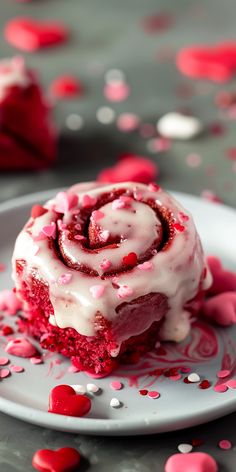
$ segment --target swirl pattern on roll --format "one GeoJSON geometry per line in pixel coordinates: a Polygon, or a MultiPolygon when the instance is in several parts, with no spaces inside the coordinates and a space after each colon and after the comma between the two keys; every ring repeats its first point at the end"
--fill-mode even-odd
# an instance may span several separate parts
{"type": "MultiPolygon", "coordinates": [[[[104,319],[111,325],[114,337],[119,344],[133,336],[138,335],[148,329],[153,322],[163,320],[160,330],[160,338],[178,341],[185,338],[190,328],[190,310],[191,302],[198,294],[209,286],[210,278],[205,263],[201,244],[191,216],[168,194],[155,184],[148,185],[129,183],[103,185],[92,182],[73,186],[66,192],[61,192],[45,204],[42,210],[34,211],[31,218],[17,239],[13,259],[13,267],[20,259],[25,261],[23,278],[34,272],[48,287],[50,300],[53,308],[50,318],[55,326],[62,328],[72,327],[79,333],[88,337],[95,336],[99,328],[99,318],[104,319]]],[[[14,277],[17,288],[17,274],[14,277]]]]}

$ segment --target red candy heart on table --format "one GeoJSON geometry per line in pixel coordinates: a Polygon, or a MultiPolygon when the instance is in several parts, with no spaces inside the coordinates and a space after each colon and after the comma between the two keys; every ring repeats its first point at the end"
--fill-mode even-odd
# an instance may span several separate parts
{"type": "Polygon", "coordinates": [[[32,460],[32,464],[35,469],[41,472],[71,472],[77,470],[80,463],[80,454],[76,449],[68,447],[64,447],[66,448],[61,448],[55,451],[49,449],[45,449],[39,450],[35,453],[32,460]]]}
{"type": "Polygon", "coordinates": [[[56,98],[60,99],[61,98],[72,98],[76,96],[81,96],[83,93],[83,87],[79,79],[71,75],[65,75],[58,77],[51,83],[50,87],[50,91],[52,95],[56,98]]]}
{"type": "Polygon", "coordinates": [[[104,169],[97,177],[97,181],[100,182],[110,183],[131,181],[145,183],[154,182],[159,173],[158,168],[155,163],[148,159],[141,156],[131,154],[127,154],[119,160],[117,164],[112,167],[104,169]]]}
{"type": "Polygon", "coordinates": [[[88,413],[91,407],[91,402],[89,398],[83,395],[77,394],[73,388],[68,385],[59,385],[51,390],[49,400],[49,407],[48,411],[53,413],[70,416],[81,417],[88,413]]]}
{"type": "Polygon", "coordinates": [[[211,256],[207,258],[207,262],[213,277],[213,282],[209,290],[209,293],[214,294],[225,292],[236,291],[236,273],[223,268],[221,261],[216,256],[211,256]]]}
{"type": "Polygon", "coordinates": [[[41,48],[47,47],[59,44],[65,41],[68,36],[68,31],[61,23],[54,21],[41,21],[28,17],[17,17],[5,23],[4,36],[7,42],[8,42],[13,46],[19,49],[30,52],[35,51],[41,48]]]}
{"type": "Polygon", "coordinates": [[[194,453],[176,454],[170,456],[165,465],[165,472],[217,472],[218,468],[217,464],[213,457],[205,453],[199,452],[194,453]]]}
{"type": "Polygon", "coordinates": [[[226,43],[220,43],[213,46],[199,45],[187,47],[183,48],[177,55],[176,60],[176,65],[181,72],[186,75],[193,78],[204,78],[218,82],[224,82],[232,78],[236,71],[236,42],[230,42],[226,43]]]}

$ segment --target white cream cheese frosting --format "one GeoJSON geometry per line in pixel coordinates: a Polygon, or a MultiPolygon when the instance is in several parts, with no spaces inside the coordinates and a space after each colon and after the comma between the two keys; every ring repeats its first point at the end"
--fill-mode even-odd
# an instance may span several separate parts
{"type": "MultiPolygon", "coordinates": [[[[95,316],[98,312],[115,327],[119,315],[116,309],[123,302],[128,303],[141,296],[151,293],[160,293],[167,297],[168,309],[160,333],[161,339],[179,341],[186,337],[190,329],[190,314],[184,306],[202,290],[208,289],[211,282],[211,276],[206,266],[200,240],[191,215],[171,196],[157,186],[140,184],[131,182],[105,185],[90,182],[73,186],[65,193],[60,194],[45,204],[48,211],[39,217],[30,219],[17,238],[13,256],[13,276],[16,288],[20,290],[20,282],[15,270],[16,260],[22,260],[26,262],[23,274],[25,281],[35,271],[48,286],[50,300],[53,307],[53,323],[61,328],[71,327],[81,334],[87,336],[96,336],[95,316]],[[84,238],[79,231],[84,223],[80,216],[85,208],[88,208],[88,225],[96,226],[103,249],[86,249],[84,238]],[[172,239],[156,249],[152,246],[162,233],[164,211],[170,212],[172,239]],[[138,260],[134,267],[123,271],[118,271],[123,258],[131,253],[135,254],[138,260]],[[110,195],[123,189],[122,195],[97,208],[96,203],[102,194],[110,195]],[[49,241],[54,238],[59,239],[63,253],[59,258],[49,241]],[[78,230],[77,238],[71,238],[69,229],[71,222],[75,217],[78,230]],[[105,243],[107,239],[120,237],[114,246],[105,243]],[[160,217],[149,204],[151,200],[160,210],[160,217]],[[85,266],[93,272],[89,275],[81,270],[85,266]],[[151,246],[153,250],[145,260],[145,254],[151,246]],[[69,267],[66,261],[68,257],[70,261],[69,267]]],[[[128,323],[129,328],[118,333],[118,343],[143,332],[150,327],[153,322],[159,320],[159,316],[150,316],[148,312],[141,321],[128,323]]]]}

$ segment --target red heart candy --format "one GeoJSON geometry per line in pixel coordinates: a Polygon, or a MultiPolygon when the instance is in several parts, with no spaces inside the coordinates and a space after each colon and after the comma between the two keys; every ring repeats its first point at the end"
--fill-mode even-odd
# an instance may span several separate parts
{"type": "Polygon", "coordinates": [[[182,73],[193,78],[206,78],[218,82],[224,82],[230,79],[236,71],[236,42],[231,42],[229,43],[222,43],[212,46],[195,46],[183,48],[178,54],[176,60],[177,66],[182,73]]]}
{"type": "Polygon", "coordinates": [[[99,174],[97,178],[98,182],[112,182],[110,183],[131,181],[145,183],[149,183],[154,181],[159,173],[157,165],[149,159],[139,156],[128,154],[123,157],[117,164],[110,168],[106,168],[99,174]]]}
{"type": "Polygon", "coordinates": [[[36,218],[43,215],[43,214],[47,213],[48,210],[44,208],[40,205],[37,204],[33,206],[31,210],[31,217],[35,219],[36,218]]]}
{"type": "Polygon", "coordinates": [[[68,385],[59,385],[51,390],[49,400],[49,407],[48,411],[53,413],[70,416],[81,417],[88,413],[91,407],[91,402],[89,398],[83,395],[77,395],[74,389],[68,385]]]}
{"type": "Polygon", "coordinates": [[[217,464],[213,457],[205,453],[199,452],[194,453],[176,454],[169,457],[165,465],[165,472],[217,472],[218,468],[217,464]]]}
{"type": "Polygon", "coordinates": [[[41,21],[33,19],[29,17],[16,17],[5,24],[4,35],[5,39],[12,45],[22,50],[31,52],[41,48],[55,45],[63,42],[67,39],[68,33],[67,29],[62,24],[58,22],[41,21]]]}
{"type": "Polygon", "coordinates": [[[68,447],[64,447],[66,448],[61,448],[55,451],[49,449],[45,449],[39,450],[35,453],[32,460],[32,464],[35,469],[41,472],[71,472],[77,469],[80,463],[80,454],[76,449],[68,447]]]}
{"type": "Polygon", "coordinates": [[[137,257],[136,253],[132,252],[128,254],[129,255],[123,257],[123,264],[127,266],[134,266],[137,262],[137,257]]]}
{"type": "Polygon", "coordinates": [[[57,98],[72,98],[76,96],[81,96],[83,92],[83,88],[81,83],[78,78],[75,77],[71,75],[64,75],[57,78],[51,83],[50,87],[50,91],[53,96],[57,98]]]}

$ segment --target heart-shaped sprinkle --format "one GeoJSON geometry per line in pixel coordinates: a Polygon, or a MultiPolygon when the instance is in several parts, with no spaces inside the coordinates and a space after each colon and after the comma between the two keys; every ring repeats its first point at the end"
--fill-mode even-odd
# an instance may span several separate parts
{"type": "Polygon", "coordinates": [[[220,385],[215,385],[214,387],[214,391],[218,393],[224,393],[228,390],[228,386],[224,384],[218,384],[220,385]]]}
{"type": "Polygon", "coordinates": [[[88,413],[91,408],[91,400],[87,397],[83,395],[76,395],[75,390],[71,386],[67,385],[58,385],[51,390],[49,400],[49,407],[48,411],[51,413],[55,413],[57,414],[70,416],[81,417],[88,413]]]}
{"type": "Polygon", "coordinates": [[[192,373],[188,375],[188,381],[192,383],[196,383],[200,381],[200,376],[196,373],[192,373]]]}
{"type": "Polygon", "coordinates": [[[184,226],[179,223],[175,223],[174,222],[173,227],[177,232],[183,232],[185,230],[185,226],[184,226]]]}
{"type": "Polygon", "coordinates": [[[48,210],[40,205],[37,204],[33,206],[31,210],[31,217],[34,218],[34,219],[39,217],[43,215],[48,212],[48,210]]]}
{"type": "Polygon", "coordinates": [[[145,261],[144,263],[140,264],[136,267],[138,267],[138,269],[142,270],[147,271],[151,270],[153,267],[153,263],[150,261],[145,261]]]}
{"type": "Polygon", "coordinates": [[[178,218],[181,223],[185,222],[189,220],[189,216],[182,212],[179,212],[178,214],[178,218]]]}
{"type": "Polygon", "coordinates": [[[230,374],[230,370],[221,370],[217,372],[217,377],[220,378],[224,378],[229,376],[230,374]]]}
{"type": "Polygon", "coordinates": [[[105,287],[101,285],[93,285],[95,286],[91,286],[89,290],[92,295],[93,298],[98,299],[102,297],[105,291],[105,287]]]}
{"type": "Polygon", "coordinates": [[[112,203],[112,209],[115,210],[121,209],[125,208],[126,205],[124,201],[122,201],[119,199],[115,199],[112,203]]]}
{"type": "Polygon", "coordinates": [[[136,253],[132,252],[130,253],[126,256],[124,256],[122,260],[124,265],[128,266],[132,266],[136,265],[137,261],[137,257],[136,253]]]}
{"type": "Polygon", "coordinates": [[[82,200],[82,204],[83,208],[87,208],[91,207],[95,205],[97,200],[95,197],[90,197],[90,196],[86,194],[87,195],[83,195],[82,200]]]}
{"type": "Polygon", "coordinates": [[[99,267],[103,270],[105,271],[106,270],[110,268],[112,264],[111,265],[111,261],[105,258],[104,258],[100,264],[99,267]]]}
{"type": "Polygon", "coordinates": [[[181,452],[183,454],[184,454],[188,453],[192,451],[193,447],[191,444],[182,443],[178,445],[178,449],[180,453],[181,452]]]}
{"type": "Polygon", "coordinates": [[[157,391],[149,391],[147,395],[148,397],[152,399],[156,399],[160,397],[160,393],[157,391]]]}
{"type": "Polygon", "coordinates": [[[74,236],[74,240],[75,239],[79,241],[84,241],[86,239],[85,236],[77,234],[77,235],[74,236]]]}
{"type": "Polygon", "coordinates": [[[6,365],[10,362],[8,358],[6,357],[0,357],[0,366],[5,366],[6,365]]]}
{"type": "Polygon", "coordinates": [[[28,339],[24,338],[14,338],[9,341],[5,348],[5,350],[7,353],[18,357],[29,358],[37,354],[37,351],[35,347],[28,339]]]}
{"type": "Polygon", "coordinates": [[[190,77],[199,78],[204,78],[218,82],[225,82],[232,78],[236,70],[236,43],[232,41],[230,42],[223,42],[212,46],[204,45],[183,47],[178,54],[176,60],[177,66],[182,73],[190,77]]]}
{"type": "Polygon", "coordinates": [[[100,210],[97,210],[93,211],[91,215],[92,219],[96,222],[103,218],[104,218],[105,214],[101,211],[100,210]]]}
{"type": "Polygon", "coordinates": [[[218,468],[217,464],[213,457],[208,454],[200,452],[192,452],[194,453],[179,454],[175,454],[169,457],[165,465],[165,472],[217,472],[218,468]]]}
{"type": "Polygon", "coordinates": [[[113,408],[120,408],[121,406],[121,402],[116,398],[112,398],[110,401],[110,406],[113,408]]]}
{"type": "Polygon", "coordinates": [[[11,45],[19,49],[30,52],[35,51],[41,48],[57,45],[67,40],[68,32],[64,25],[58,22],[36,20],[29,17],[16,17],[6,23],[4,31],[4,37],[11,45]]]}
{"type": "Polygon", "coordinates": [[[123,388],[123,384],[121,382],[117,381],[111,381],[109,385],[112,390],[121,390],[123,388]]]}
{"type": "Polygon", "coordinates": [[[78,197],[76,194],[72,193],[63,192],[59,192],[56,197],[55,210],[60,213],[65,213],[69,211],[73,208],[75,208],[78,204],[78,197]]]}
{"type": "Polygon", "coordinates": [[[100,389],[96,384],[92,383],[88,383],[86,387],[88,393],[95,393],[95,394],[99,392],[100,390],[100,389]]]}
{"type": "Polygon", "coordinates": [[[108,238],[109,240],[110,232],[108,230],[104,230],[100,232],[100,235],[99,235],[102,242],[107,242],[108,238]]]}
{"type": "Polygon", "coordinates": [[[0,369],[0,379],[2,379],[6,378],[11,375],[11,373],[9,369],[0,369]]]}
{"type": "Polygon", "coordinates": [[[82,394],[84,395],[86,393],[86,389],[84,385],[76,384],[74,385],[70,385],[74,390],[77,394],[82,394]]]}
{"type": "Polygon", "coordinates": [[[118,298],[123,299],[128,297],[132,295],[133,295],[133,289],[130,287],[126,285],[121,285],[117,291],[117,294],[118,298]]]}
{"type": "Polygon", "coordinates": [[[56,237],[56,224],[55,222],[51,222],[50,225],[46,225],[42,227],[41,231],[44,235],[48,237],[52,237],[54,240],[56,237]]]}
{"type": "Polygon", "coordinates": [[[35,469],[41,472],[68,472],[77,471],[80,463],[80,456],[79,452],[75,449],[70,447],[65,447],[59,449],[55,451],[49,449],[45,449],[39,450],[35,453],[32,460],[32,464],[35,469]]]}
{"type": "Polygon", "coordinates": [[[3,336],[8,336],[14,333],[14,331],[12,327],[7,325],[3,325],[0,330],[0,335],[3,336]]]}
{"type": "Polygon", "coordinates": [[[71,280],[72,278],[72,274],[68,273],[65,273],[60,276],[59,276],[58,280],[58,284],[60,285],[64,285],[68,284],[71,280]]]}

